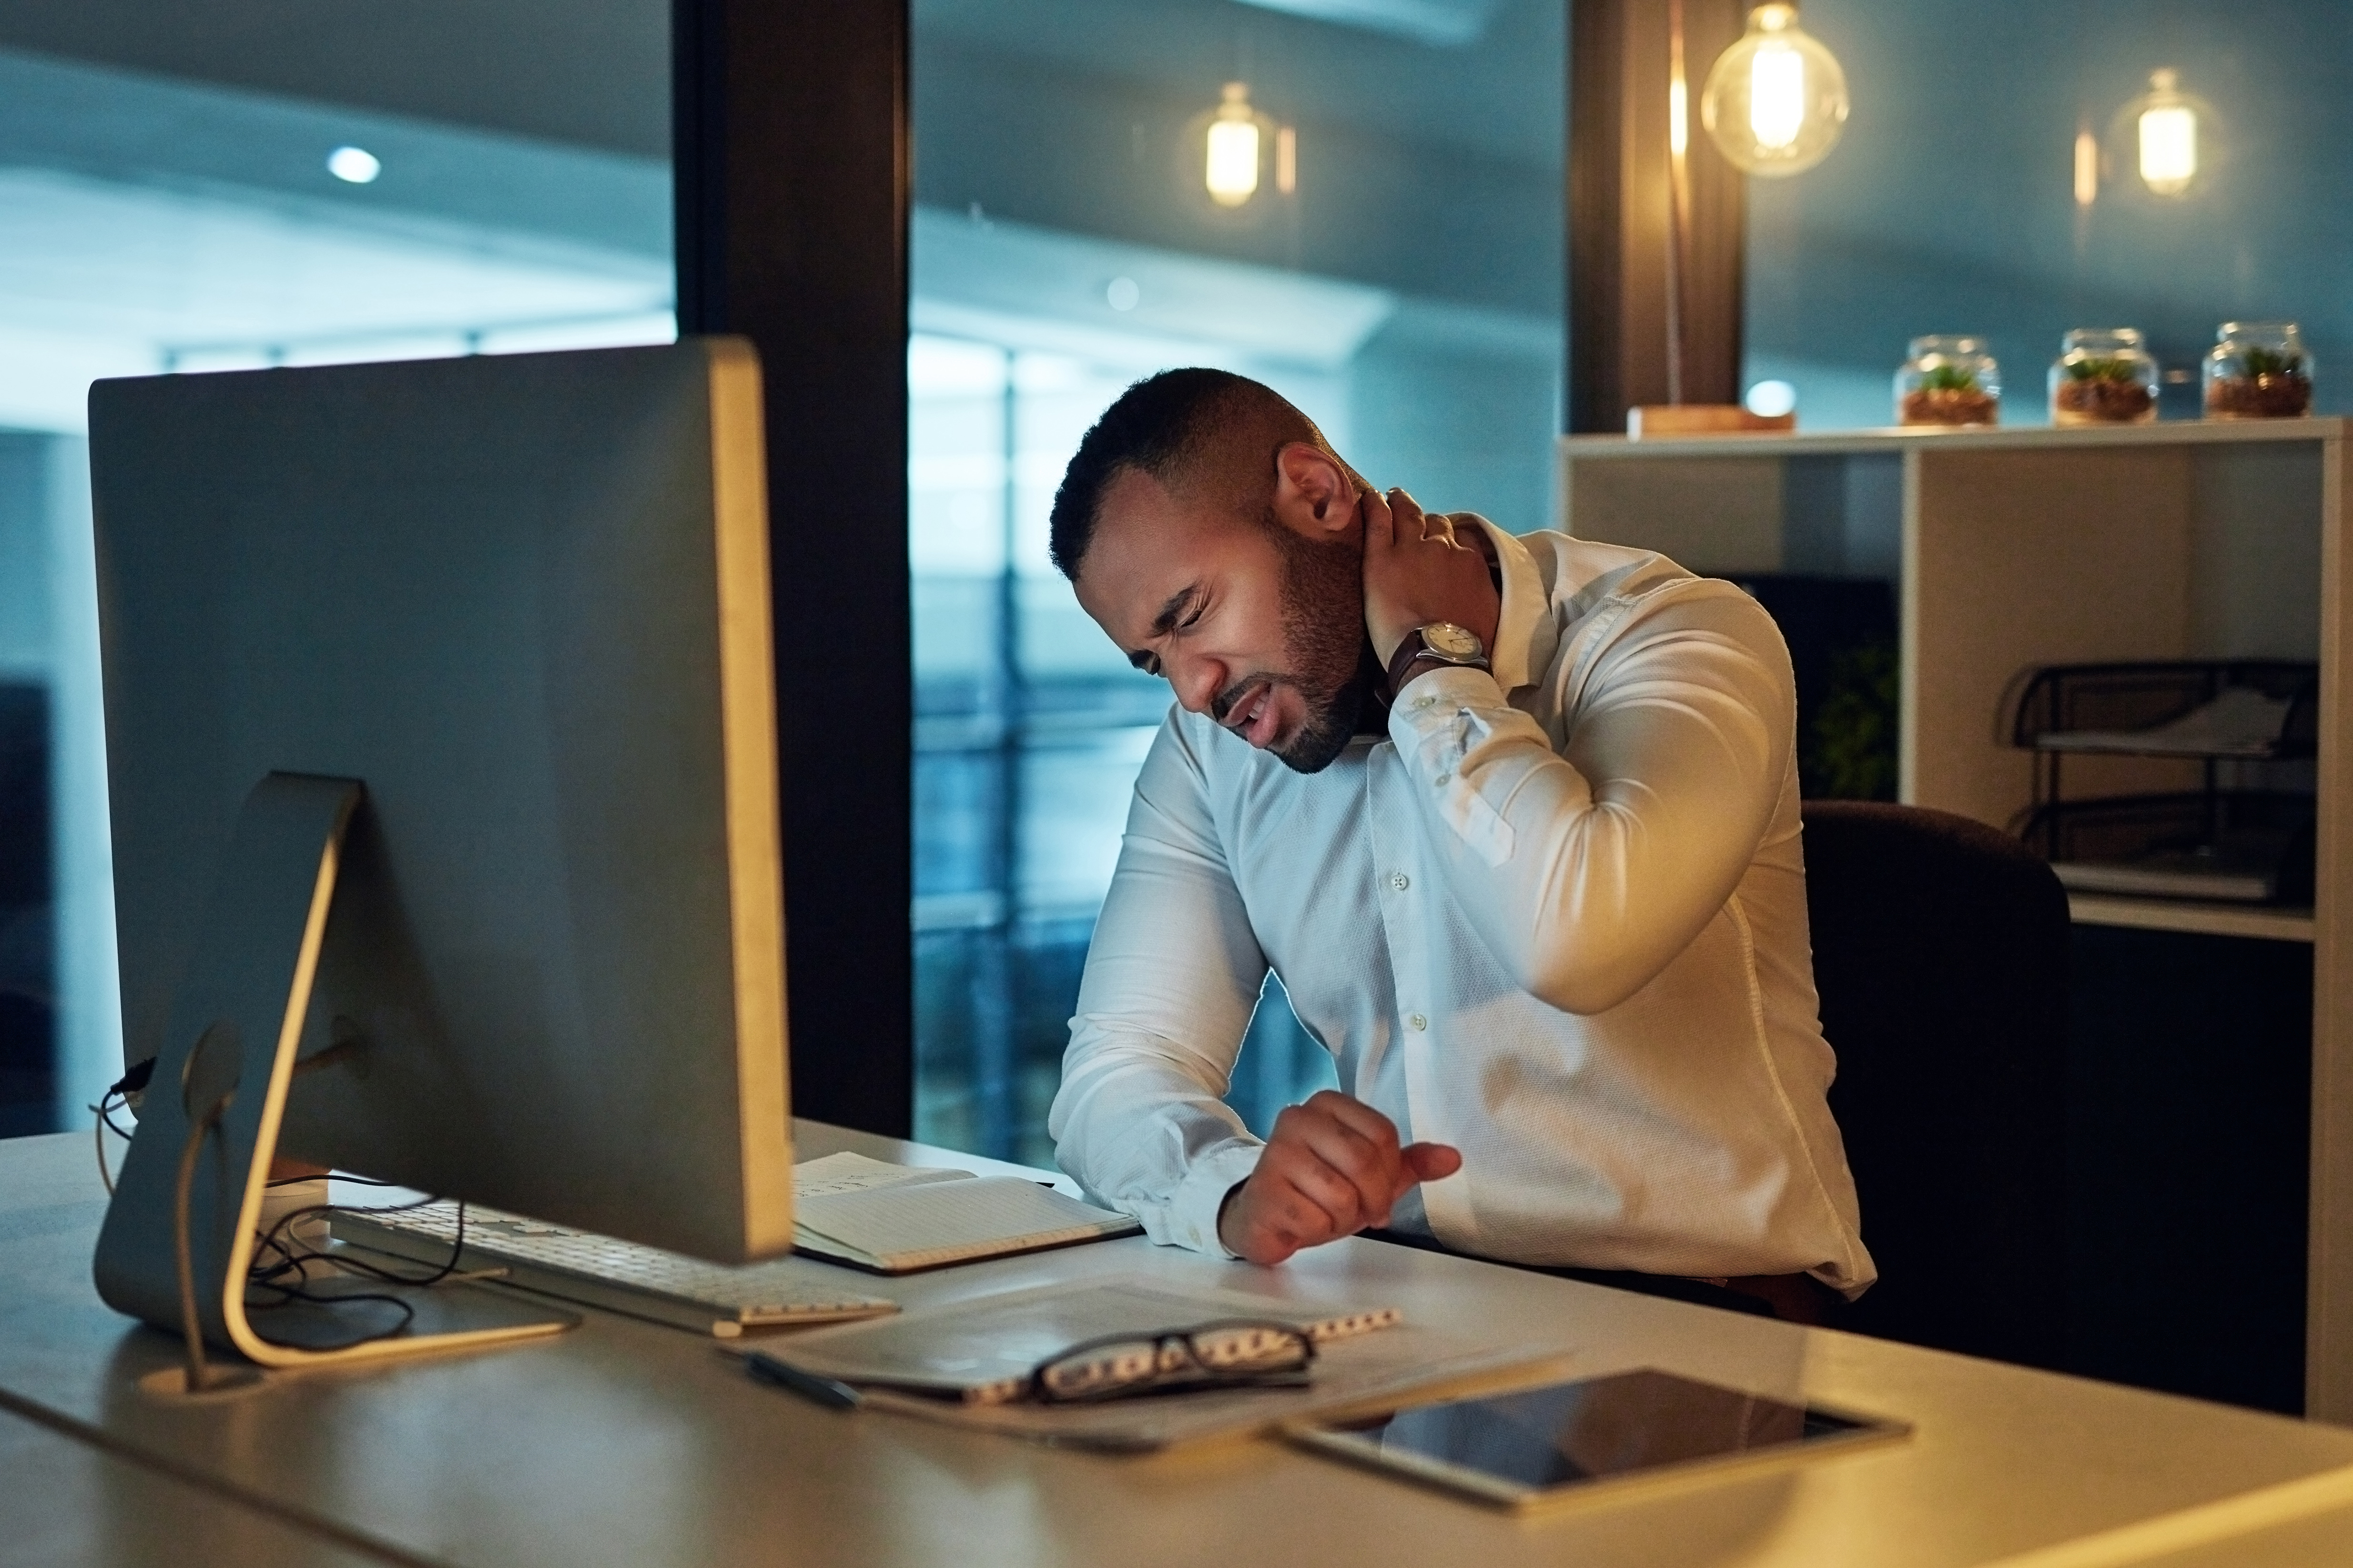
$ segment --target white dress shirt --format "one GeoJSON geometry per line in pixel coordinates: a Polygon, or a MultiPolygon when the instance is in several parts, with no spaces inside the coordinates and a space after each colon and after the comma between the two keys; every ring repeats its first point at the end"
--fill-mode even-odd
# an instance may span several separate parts
{"type": "Polygon", "coordinates": [[[1403,1201],[1390,1221],[1463,1251],[1514,1261],[1706,1278],[1806,1271],[1852,1295],[1874,1279],[1840,1133],[1824,1100],[1835,1062],[1818,1024],[1803,881],[1790,663],[1770,616],[1732,584],[1694,577],[1660,555],[1541,532],[1519,538],[1486,528],[1501,563],[1502,605],[1493,670],[1438,669],[1409,683],[1382,738],[1361,737],[1322,773],[1303,776],[1204,717],[1172,707],[1140,772],[1117,869],[1092,943],[1050,1125],[1062,1168],[1160,1241],[1223,1254],[1215,1226],[1223,1196],[1253,1169],[1261,1146],[1220,1100],[1270,965],[1308,1033],[1335,1056],[1342,1087],[1392,1119],[1402,1137],[1457,1146],[1463,1169],[1403,1201]]]}

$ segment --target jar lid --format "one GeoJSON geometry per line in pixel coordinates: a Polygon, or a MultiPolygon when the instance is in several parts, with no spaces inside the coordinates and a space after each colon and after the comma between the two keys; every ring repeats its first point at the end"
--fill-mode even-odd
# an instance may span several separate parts
{"type": "Polygon", "coordinates": [[[1975,355],[1987,353],[1987,340],[1978,336],[1960,334],[1932,334],[1911,339],[1909,344],[1909,353],[1915,357],[1934,353],[1955,355],[1975,355]]]}
{"type": "Polygon", "coordinates": [[[2127,327],[2112,328],[2078,328],[2068,331],[2063,337],[2063,348],[2071,349],[2096,340],[2111,342],[2118,346],[2139,347],[2145,343],[2144,334],[2137,329],[2127,327]]]}

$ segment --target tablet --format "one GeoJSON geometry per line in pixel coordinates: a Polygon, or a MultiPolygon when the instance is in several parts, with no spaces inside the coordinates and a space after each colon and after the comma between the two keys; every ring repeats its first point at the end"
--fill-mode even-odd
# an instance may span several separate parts
{"type": "Polygon", "coordinates": [[[1641,1487],[1690,1482],[1736,1468],[1747,1469],[1906,1436],[1908,1425],[1812,1405],[1796,1405],[1650,1368],[1502,1394],[1408,1408],[1375,1422],[1341,1427],[1304,1426],[1290,1429],[1292,1438],[1319,1450],[1398,1472],[1504,1506],[1523,1509],[1590,1496],[1619,1496],[1641,1487]]]}

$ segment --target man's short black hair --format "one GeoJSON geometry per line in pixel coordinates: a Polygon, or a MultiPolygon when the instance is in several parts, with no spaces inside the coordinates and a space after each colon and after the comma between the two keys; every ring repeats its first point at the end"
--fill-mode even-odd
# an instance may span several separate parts
{"type": "Polygon", "coordinates": [[[1050,512],[1050,557],[1066,577],[1074,580],[1091,542],[1105,490],[1121,470],[1134,468],[1167,485],[1202,456],[1219,428],[1228,421],[1273,416],[1298,427],[1289,437],[1324,444],[1310,420],[1271,389],[1247,377],[1215,369],[1197,367],[1165,371],[1134,384],[1105,411],[1087,433],[1067,468],[1050,512]]]}

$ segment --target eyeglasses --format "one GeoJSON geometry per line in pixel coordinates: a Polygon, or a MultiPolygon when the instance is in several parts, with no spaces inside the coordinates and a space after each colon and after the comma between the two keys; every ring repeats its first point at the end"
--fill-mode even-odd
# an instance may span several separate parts
{"type": "Polygon", "coordinates": [[[1029,1375],[1029,1393],[1041,1404],[1073,1404],[1212,1387],[1303,1387],[1316,1352],[1308,1335],[1291,1324],[1250,1320],[1224,1320],[1150,1334],[1117,1334],[1080,1342],[1041,1362],[1029,1375]]]}

